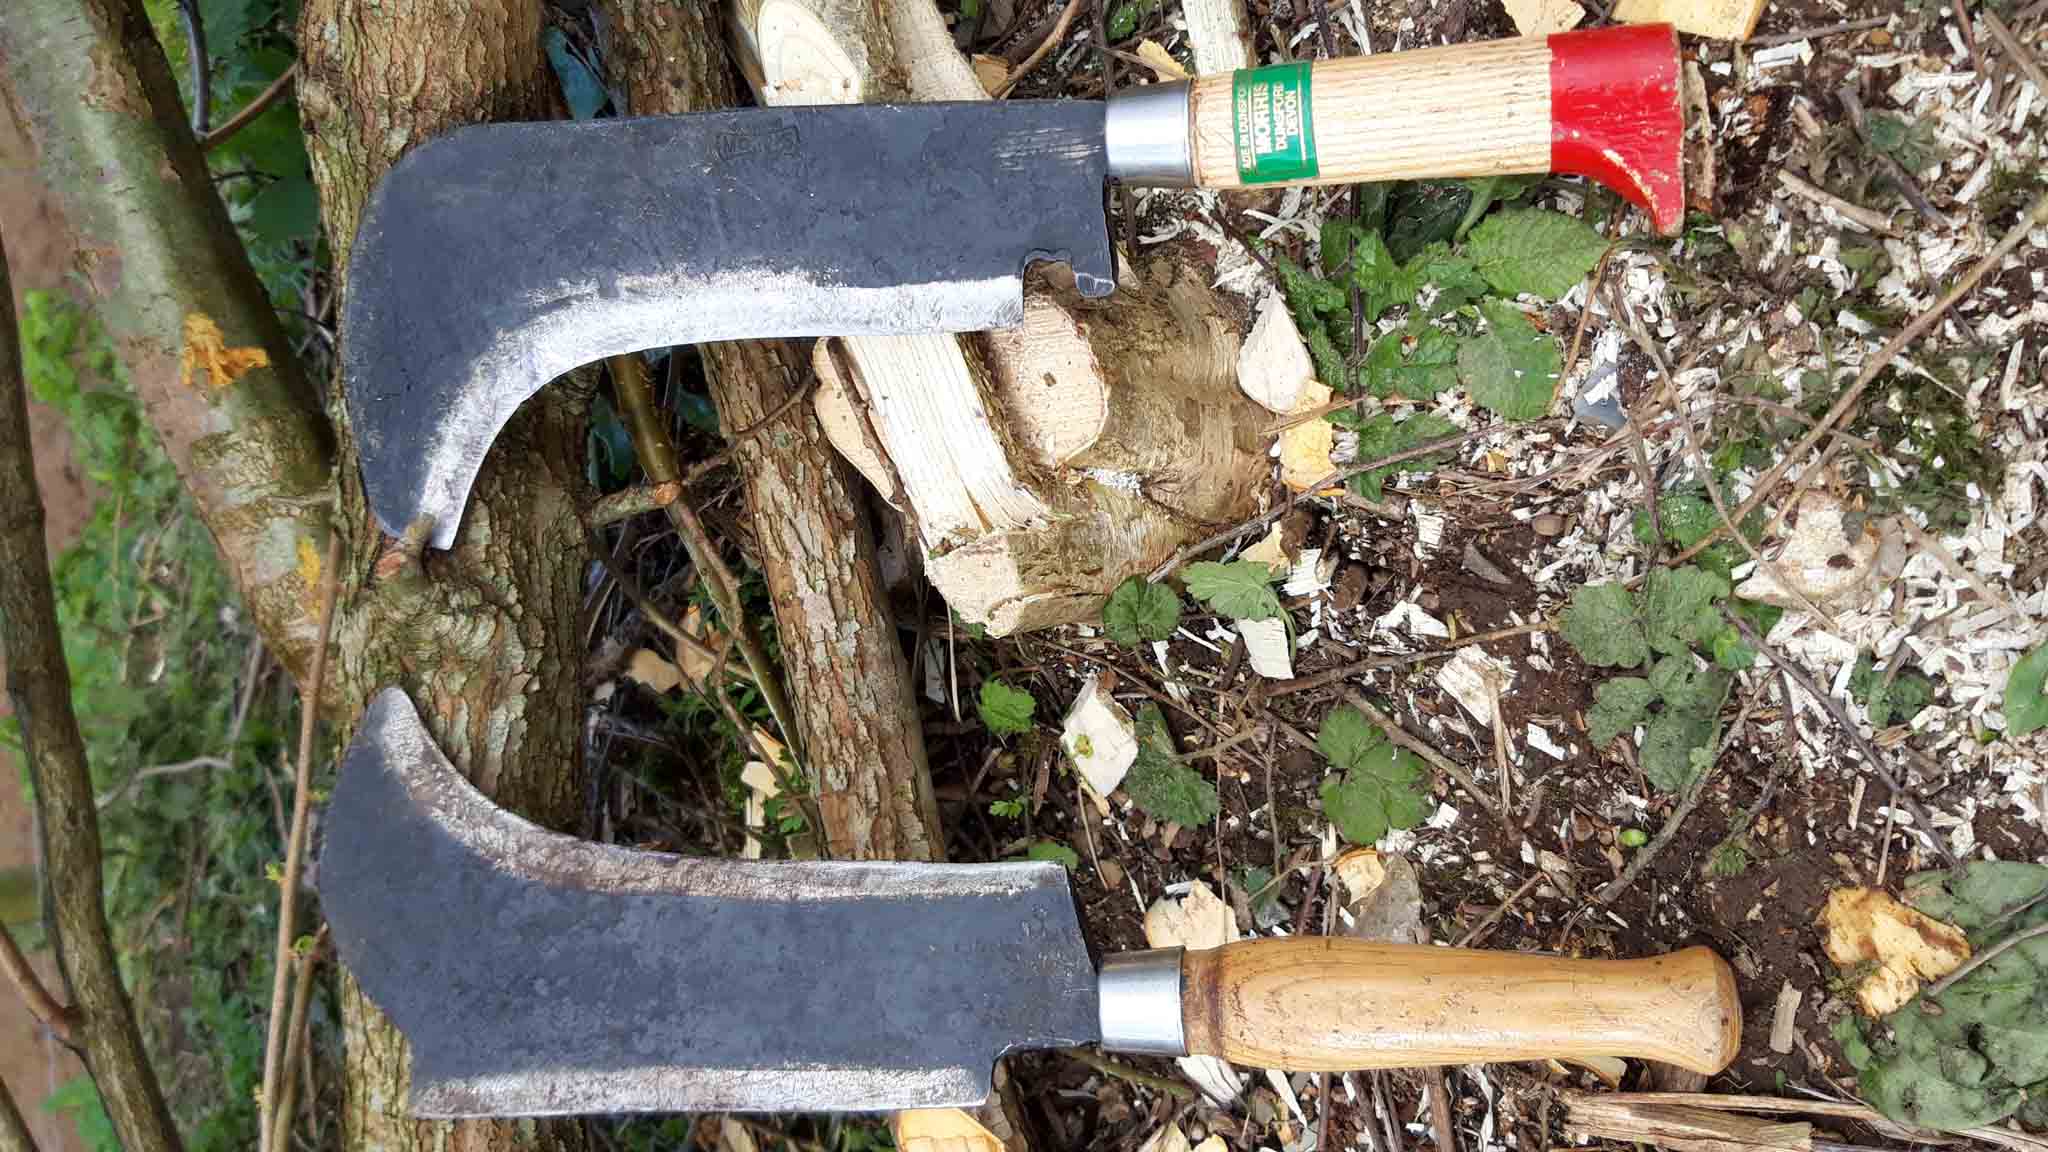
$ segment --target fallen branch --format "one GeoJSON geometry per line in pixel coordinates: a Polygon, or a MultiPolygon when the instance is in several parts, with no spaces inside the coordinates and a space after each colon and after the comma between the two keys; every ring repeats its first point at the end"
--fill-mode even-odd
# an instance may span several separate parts
{"type": "MultiPolygon", "coordinates": [[[[1568,1107],[1576,1109],[1583,1102],[1619,1107],[1642,1105],[1669,1105],[1715,1112],[1755,1112],[1765,1114],[1800,1114],[1856,1120],[1872,1124],[1887,1136],[1920,1144],[1925,1134],[1890,1120],[1869,1106],[1851,1102],[1728,1094],[1673,1092],[1646,1092],[1640,1093],[1563,1094],[1568,1107]]],[[[2048,1147],[2048,1140],[2019,1131],[1994,1125],[1961,1130],[1957,1134],[2018,1152],[2041,1152],[2048,1147]]]]}
{"type": "Polygon", "coordinates": [[[1379,709],[1355,689],[1345,689],[1344,699],[1363,713],[1396,743],[1413,752],[1450,777],[1475,798],[1509,834],[1511,839],[1519,841],[1522,837],[1521,830],[1514,825],[1508,813],[1500,809],[1491,795],[1480,787],[1470,773],[1430,745],[1409,733],[1395,720],[1379,709]]]}
{"type": "Polygon", "coordinates": [[[1789,190],[1808,201],[1832,210],[1838,215],[1866,231],[1887,236],[1899,235],[1888,215],[1849,201],[1805,180],[1788,169],[1781,169],[1778,174],[1779,182],[1789,190]]]}
{"type": "Polygon", "coordinates": [[[283,1060],[285,1016],[295,934],[299,881],[306,847],[312,791],[311,770],[320,703],[330,647],[328,640],[339,584],[338,575],[344,553],[342,540],[337,533],[331,541],[325,565],[317,628],[320,641],[312,655],[309,677],[301,690],[301,717],[294,782],[292,815],[281,884],[272,994],[265,1049],[263,1082],[259,1104],[259,1150],[276,1148],[267,1142],[280,1090],[278,1079],[283,1060]]]}
{"type": "Polygon", "coordinates": [[[663,509],[682,496],[683,484],[678,482],[632,486],[599,498],[590,505],[585,518],[593,526],[606,526],[650,512],[663,509]]]}
{"type": "MultiPolygon", "coordinates": [[[[1856,407],[1869,384],[1910,344],[1931,329],[1947,311],[1976,288],[1979,282],[2025,240],[2032,229],[2048,222],[2048,193],[2038,197],[2002,239],[1932,306],[1911,321],[1864,364],[1852,386],[1830,408],[1819,423],[1761,477],[1750,495],[1731,517],[1738,525],[1759,507],[1795,462],[1803,458],[1856,407]]],[[[1720,538],[1726,525],[1717,524],[1672,562],[1677,565],[1691,558],[1720,538]]]]}
{"type": "Polygon", "coordinates": [[[1801,27],[1783,32],[1753,37],[1744,42],[1745,47],[1766,47],[1792,43],[1802,40],[1817,39],[1883,27],[1889,23],[1890,17],[1880,16],[1842,22],[1834,25],[1801,27]]]}
{"type": "Polygon", "coordinates": [[[1375,655],[1309,676],[1273,682],[1264,687],[1267,698],[1301,693],[1343,681],[1361,672],[1407,664],[1419,664],[1429,660],[1451,656],[1459,649],[1552,630],[1555,626],[1555,620],[1546,618],[1537,622],[1477,633],[1461,638],[1441,647],[1418,653],[1388,654],[1375,655]]]}
{"type": "MultiPolygon", "coordinates": [[[[1886,766],[1875,748],[1841,708],[1838,702],[1803,670],[1774,649],[1745,619],[1724,609],[1723,617],[1738,628],[1752,647],[1768,658],[1803,691],[1814,697],[1854,742],[1863,758],[1891,791],[1893,806],[1903,802],[1914,815],[1917,825],[1916,832],[1926,838],[1950,867],[1960,866],[1958,859],[1938,834],[1924,806],[1903,787],[1886,766]]],[[[1788,716],[1793,703],[1788,699],[1786,703],[1788,716]]]]}

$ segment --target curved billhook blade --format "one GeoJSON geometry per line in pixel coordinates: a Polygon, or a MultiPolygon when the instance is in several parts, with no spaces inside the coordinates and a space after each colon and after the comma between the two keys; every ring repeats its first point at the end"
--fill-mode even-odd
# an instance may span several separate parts
{"type": "Polygon", "coordinates": [[[373,701],[346,756],[330,807],[321,865],[321,898],[342,957],[366,992],[412,1042],[412,1110],[431,1117],[704,1110],[874,1110],[976,1103],[989,1093],[992,1062],[1007,1049],[1081,1044],[1097,1038],[1096,985],[1063,869],[1056,864],[941,865],[728,861],[628,850],[549,833],[492,805],[438,753],[404,693],[393,687],[373,701]]]}
{"type": "Polygon", "coordinates": [[[523,401],[552,377],[609,355],[706,340],[982,330],[1021,323],[1021,273],[1032,259],[1068,261],[1084,294],[1103,296],[1113,289],[1110,243],[1102,206],[1105,171],[1102,103],[1064,101],[756,109],[673,117],[468,127],[425,143],[390,170],[366,205],[350,255],[341,353],[344,384],[370,504],[386,533],[398,536],[421,515],[433,517],[432,545],[451,545],[473,480],[493,439],[523,401]]]}

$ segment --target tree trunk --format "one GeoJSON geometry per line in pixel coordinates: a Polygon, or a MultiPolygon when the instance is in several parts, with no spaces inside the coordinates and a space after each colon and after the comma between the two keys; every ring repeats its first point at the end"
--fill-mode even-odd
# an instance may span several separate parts
{"type": "MultiPolygon", "coordinates": [[[[1268,419],[1236,389],[1237,331],[1204,279],[1157,260],[1126,281],[1108,307],[1093,307],[1057,286],[1058,272],[1035,275],[1027,285],[1023,329],[976,335],[821,340],[814,351],[819,419],[836,445],[909,520],[924,549],[926,573],[954,611],[996,634],[1096,618],[1104,596],[1126,577],[1147,571],[1187,541],[1249,513],[1268,464],[1255,430],[1268,419]]],[[[972,100],[986,97],[930,0],[902,0],[885,6],[881,32],[867,7],[828,0],[737,0],[734,6],[739,56],[758,62],[763,100],[848,92],[921,100],[972,100]],[[863,60],[886,70],[862,77],[832,74],[863,60]]]]}
{"type": "Polygon", "coordinates": [[[309,386],[226,214],[185,118],[175,81],[139,0],[10,0],[0,26],[0,71],[7,76],[46,181],[75,237],[86,284],[145,410],[219,547],[241,597],[271,648],[296,677],[305,674],[315,642],[318,572],[329,519],[320,503],[335,463],[334,442],[315,390],[309,386]]]}
{"type": "MultiPolygon", "coordinates": [[[[851,470],[833,452],[808,405],[801,404],[743,441],[737,450],[775,616],[805,753],[830,853],[838,859],[938,859],[944,846],[907,667],[874,563],[874,547],[851,470]]],[[[615,90],[626,92],[631,114],[670,114],[730,105],[733,96],[711,6],[662,0],[608,0],[605,9],[613,39],[605,54],[615,90]]],[[[722,421],[729,436],[753,428],[777,411],[803,383],[802,354],[786,341],[711,344],[702,348],[722,421]]]]}
{"type": "MultiPolygon", "coordinates": [[[[577,830],[582,818],[578,616],[585,546],[575,508],[582,491],[581,446],[591,375],[585,370],[540,392],[501,433],[472,490],[461,532],[450,552],[416,557],[382,536],[366,508],[348,427],[342,425],[341,520],[349,536],[346,609],[337,624],[335,669],[350,725],[376,690],[393,683],[405,687],[440,748],[469,780],[504,806],[552,829],[577,830]]],[[[549,104],[538,0],[308,0],[301,16],[299,102],[326,224],[341,270],[367,193],[399,155],[441,131],[482,118],[544,118],[549,104]]],[[[343,998],[347,1056],[346,1146],[352,1149],[481,1148],[582,1148],[585,1134],[576,1120],[420,1122],[407,1116],[408,1049],[400,1036],[349,980],[343,998]]]]}

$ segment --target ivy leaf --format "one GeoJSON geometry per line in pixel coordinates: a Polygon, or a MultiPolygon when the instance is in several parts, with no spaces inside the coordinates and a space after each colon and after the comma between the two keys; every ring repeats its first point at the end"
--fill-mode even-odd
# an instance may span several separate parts
{"type": "Polygon", "coordinates": [[[1405,749],[1396,746],[1356,708],[1341,706],[1329,712],[1318,735],[1318,749],[1341,771],[1326,778],[1319,790],[1325,811],[1344,838],[1362,846],[1374,844],[1390,830],[1412,827],[1423,819],[1428,810],[1419,785],[1422,777],[1421,762],[1405,749]]]}
{"type": "Polygon", "coordinates": [[[1596,667],[1638,668],[1648,657],[1649,650],[1633,594],[1619,582],[1578,586],[1560,622],[1560,633],[1587,664],[1596,667]]]}
{"type": "Polygon", "coordinates": [[[1675,654],[1688,652],[1693,644],[1710,644],[1725,625],[1712,605],[1730,594],[1729,584],[1724,578],[1689,565],[1678,569],[1651,569],[1645,585],[1644,611],[1649,647],[1660,653],[1675,654]]]}
{"type": "Polygon", "coordinates": [[[1590,740],[1597,747],[1604,747],[1616,737],[1633,729],[1646,713],[1655,695],[1648,680],[1638,677],[1620,677],[1603,682],[1595,688],[1595,704],[1587,713],[1590,740]]]}
{"type": "Polygon", "coordinates": [[[2009,672],[2003,704],[2008,736],[2020,737],[2048,725],[2048,699],[2043,692],[2044,680],[2048,680],[2048,646],[2027,654],[2009,672]]]}
{"type": "Polygon", "coordinates": [[[1548,412],[1561,368],[1558,342],[1554,336],[1536,330],[1528,318],[1510,302],[1490,298],[1480,301],[1479,308],[1489,327],[1485,333],[1466,340],[1458,354],[1458,375],[1475,401],[1513,422],[1539,419],[1548,412]]]}
{"type": "Polygon", "coordinates": [[[1036,701],[1028,692],[1011,687],[997,679],[990,679],[983,682],[978,702],[978,712],[985,726],[993,733],[1000,735],[1020,734],[1031,730],[1036,701]]]}
{"type": "Polygon", "coordinates": [[[1186,567],[1184,579],[1189,592],[1219,614],[1237,620],[1258,620],[1275,618],[1281,615],[1281,605],[1272,587],[1274,575],[1269,565],[1254,561],[1237,561],[1228,563],[1198,562],[1186,567]]]}
{"type": "Polygon", "coordinates": [[[1414,337],[1411,349],[1407,335],[1397,331],[1380,336],[1370,347],[1362,369],[1362,378],[1366,389],[1379,398],[1398,397],[1421,401],[1432,400],[1441,392],[1456,385],[1458,344],[1454,335],[1439,328],[1427,327],[1414,337]]]}
{"type": "Polygon", "coordinates": [[[1464,251],[1494,290],[1508,297],[1526,293],[1550,299],[1560,298],[1585,279],[1609,243],[1582,220],[1541,208],[1517,208],[1500,212],[1484,220],[1470,232],[1464,251]]]}
{"type": "Polygon", "coordinates": [[[1157,818],[1187,827],[1199,827],[1213,820],[1220,808],[1216,788],[1201,774],[1177,758],[1172,738],[1158,704],[1146,703],[1134,719],[1139,746],[1138,756],[1119,787],[1144,811],[1157,818]]]}
{"type": "Polygon", "coordinates": [[[1105,602],[1102,618],[1105,633],[1112,642],[1124,647],[1137,647],[1141,642],[1165,640],[1173,634],[1178,625],[1182,603],[1172,589],[1162,584],[1154,584],[1139,576],[1133,576],[1122,582],[1105,602]]]}
{"type": "MultiPolygon", "coordinates": [[[[1418,413],[1397,424],[1391,414],[1382,412],[1358,425],[1357,460],[1368,461],[1385,457],[1458,433],[1459,429],[1446,418],[1432,413],[1418,413]]],[[[1426,470],[1448,458],[1449,449],[1407,461],[1371,469],[1352,477],[1348,484],[1352,491],[1375,503],[1384,499],[1384,482],[1395,473],[1426,470]]]]}

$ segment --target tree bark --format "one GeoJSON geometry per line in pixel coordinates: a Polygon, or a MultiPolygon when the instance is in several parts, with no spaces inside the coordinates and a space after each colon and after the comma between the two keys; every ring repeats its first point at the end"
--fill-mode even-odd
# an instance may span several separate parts
{"type": "MultiPolygon", "coordinates": [[[[582,819],[578,615],[585,546],[576,510],[583,488],[580,447],[592,373],[581,370],[538,394],[501,433],[472,490],[462,529],[451,551],[421,557],[382,537],[366,508],[348,426],[341,422],[340,519],[349,541],[348,601],[337,626],[335,669],[350,727],[375,691],[394,682],[408,691],[440,748],[467,778],[502,805],[550,828],[576,830],[582,819]]],[[[404,151],[459,124],[490,118],[544,118],[549,106],[538,0],[308,0],[301,14],[299,104],[337,268],[343,269],[358,215],[376,181],[404,151]]],[[[352,1149],[489,1148],[575,1149],[586,1145],[577,1120],[420,1122],[406,1114],[407,1044],[351,981],[344,980],[343,1008],[347,1044],[345,1146],[352,1149]]]]}
{"type": "MultiPolygon", "coordinates": [[[[874,547],[852,472],[831,448],[810,407],[801,403],[772,425],[746,437],[734,453],[743,472],[804,751],[830,854],[837,859],[937,859],[944,853],[942,837],[909,673],[874,563],[874,547]]],[[[664,0],[606,0],[605,9],[614,39],[605,55],[617,90],[626,93],[632,114],[671,114],[729,105],[734,95],[721,56],[712,5],[664,0]]],[[[803,385],[803,357],[786,341],[711,344],[702,348],[722,422],[729,436],[755,427],[803,385]]]]}
{"type": "Polygon", "coordinates": [[[0,505],[0,650],[5,656],[8,693],[20,724],[37,806],[51,890],[53,944],[72,999],[72,1028],[117,1134],[131,1152],[174,1152],[182,1146],[143,1044],[104,915],[102,862],[94,789],[70,694],[70,678],[57,622],[43,529],[44,511],[35,479],[17,324],[6,272],[4,250],[0,250],[0,490],[10,494],[0,505]]]}
{"type": "Polygon", "coordinates": [[[315,642],[318,558],[328,527],[321,503],[335,460],[332,432],[226,215],[184,114],[176,85],[139,0],[12,0],[0,25],[0,62],[39,157],[40,170],[76,237],[84,278],[124,367],[180,476],[217,541],[242,598],[271,648],[295,675],[304,675],[315,642]]]}

